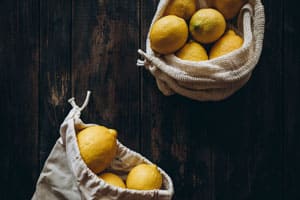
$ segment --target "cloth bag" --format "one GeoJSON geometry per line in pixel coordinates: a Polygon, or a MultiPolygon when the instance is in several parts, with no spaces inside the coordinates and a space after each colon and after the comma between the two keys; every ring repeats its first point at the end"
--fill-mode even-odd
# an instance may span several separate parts
{"type": "MultiPolygon", "coordinates": [[[[260,0],[250,0],[241,10],[237,20],[238,28],[235,30],[243,36],[244,42],[241,48],[223,56],[211,60],[198,62],[184,60],[180,59],[173,54],[163,56],[156,53],[150,48],[149,32],[146,41],[146,52],[139,49],[138,52],[145,60],[138,59],[137,66],[145,66],[155,78],[159,89],[164,95],[168,96],[176,93],[195,100],[202,101],[215,101],[224,99],[228,97],[243,86],[249,79],[253,70],[258,62],[261,53],[264,34],[264,25],[265,23],[264,8],[260,0]]],[[[171,0],[160,0],[149,31],[157,20],[163,16],[164,11],[171,0]]],[[[199,0],[200,8],[207,7],[205,0],[199,0]]]]}
{"type": "MultiPolygon", "coordinates": [[[[136,190],[124,189],[107,184],[89,169],[84,162],[81,157],[77,143],[76,132],[86,127],[96,125],[94,124],[86,124],[81,121],[80,117],[80,113],[87,105],[90,94],[89,91],[83,106],[79,107],[76,104],[73,97],[69,101],[74,108],[69,113],[62,124],[60,130],[61,137],[58,139],[43,168],[37,183],[35,192],[32,198],[34,200],[80,200],[84,199],[91,200],[148,200],[170,200],[174,192],[172,180],[161,168],[158,168],[163,177],[163,185],[161,190],[147,190],[142,191],[136,190]]],[[[117,155],[107,170],[112,171],[124,178],[126,178],[126,174],[135,166],[141,163],[146,163],[151,164],[151,162],[140,154],[129,149],[117,141],[117,155]]]]}

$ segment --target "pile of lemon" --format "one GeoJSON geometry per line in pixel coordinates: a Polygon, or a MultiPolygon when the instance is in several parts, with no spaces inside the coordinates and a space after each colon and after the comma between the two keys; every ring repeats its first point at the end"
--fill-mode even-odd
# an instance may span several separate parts
{"type": "Polygon", "coordinates": [[[158,169],[156,165],[143,163],[136,166],[131,169],[126,178],[126,182],[118,175],[114,173],[105,171],[110,165],[113,160],[116,156],[117,152],[117,131],[103,126],[92,126],[84,129],[77,133],[77,140],[80,153],[83,160],[89,168],[103,180],[107,183],[118,187],[132,189],[141,190],[145,190],[160,189],[162,186],[162,176],[158,169]]]}
{"type": "Polygon", "coordinates": [[[184,60],[197,61],[202,61],[219,57],[239,48],[243,45],[243,40],[234,30],[230,29],[226,30],[226,20],[229,20],[235,17],[246,2],[245,0],[213,0],[207,1],[210,7],[208,8],[197,9],[197,5],[196,0],[171,0],[165,11],[163,16],[154,23],[149,34],[151,48],[156,52],[162,54],[168,54],[175,53],[176,56],[184,60]],[[209,53],[206,52],[209,46],[209,53]]]}

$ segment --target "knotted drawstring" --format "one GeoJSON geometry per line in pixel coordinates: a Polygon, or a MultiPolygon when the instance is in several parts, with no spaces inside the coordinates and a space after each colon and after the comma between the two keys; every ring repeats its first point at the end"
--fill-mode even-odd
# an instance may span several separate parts
{"type": "Polygon", "coordinates": [[[68,101],[72,106],[72,108],[66,117],[64,121],[61,126],[60,131],[61,136],[62,138],[63,144],[66,144],[66,137],[67,131],[65,130],[69,125],[69,123],[73,123],[72,127],[75,123],[79,124],[83,122],[80,119],[81,112],[88,104],[90,97],[91,91],[87,91],[87,94],[84,102],[80,108],[76,103],[74,97],[70,98],[68,101]]]}
{"type": "MultiPolygon", "coordinates": [[[[138,59],[137,58],[137,62],[136,65],[139,66],[145,66],[146,61],[145,57],[144,60],[138,59]]],[[[138,48],[138,53],[142,56],[144,57],[141,52],[143,50],[139,49],[138,48]]]]}
{"type": "Polygon", "coordinates": [[[76,117],[79,118],[82,110],[88,105],[91,93],[91,91],[87,91],[87,94],[84,102],[80,108],[77,104],[76,105],[75,98],[73,97],[68,100],[68,101],[72,106],[73,108],[70,112],[68,116],[66,117],[67,121],[68,119],[76,117]]]}
{"type": "Polygon", "coordinates": [[[80,108],[77,104],[76,105],[75,98],[73,97],[68,100],[68,101],[72,106],[74,108],[80,110],[78,111],[82,111],[88,104],[90,97],[91,91],[87,91],[87,94],[84,102],[80,108]]]}
{"type": "Polygon", "coordinates": [[[146,61],[144,60],[138,59],[136,65],[139,66],[144,66],[146,61]]]}
{"type": "Polygon", "coordinates": [[[136,65],[139,66],[145,66],[149,61],[151,64],[152,60],[152,56],[143,51],[144,50],[138,49],[138,53],[144,58],[144,60],[138,59],[136,65]]]}

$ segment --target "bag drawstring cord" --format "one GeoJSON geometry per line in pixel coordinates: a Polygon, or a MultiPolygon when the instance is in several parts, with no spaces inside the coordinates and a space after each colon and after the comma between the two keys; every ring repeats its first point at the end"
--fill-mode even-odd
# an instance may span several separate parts
{"type": "Polygon", "coordinates": [[[138,49],[138,54],[139,54],[145,59],[141,60],[143,59],[138,59],[136,65],[139,66],[144,66],[148,63],[150,62],[151,64],[152,60],[152,56],[143,51],[144,50],[138,49]]]}
{"type": "Polygon", "coordinates": [[[68,101],[72,106],[72,107],[80,112],[88,105],[91,93],[91,91],[87,91],[87,94],[84,102],[80,108],[77,104],[76,105],[75,98],[73,97],[68,100],[68,101]]]}
{"type": "Polygon", "coordinates": [[[136,65],[139,66],[144,66],[146,61],[144,60],[138,59],[136,65]]]}

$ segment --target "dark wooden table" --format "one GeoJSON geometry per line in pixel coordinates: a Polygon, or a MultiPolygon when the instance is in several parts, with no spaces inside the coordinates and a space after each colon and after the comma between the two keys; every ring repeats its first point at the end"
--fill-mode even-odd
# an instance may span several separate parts
{"type": "Polygon", "coordinates": [[[28,199],[32,196],[39,173],[57,138],[60,124],[71,107],[67,102],[68,97],[76,96],[78,103],[82,103],[88,89],[93,91],[90,103],[82,115],[83,121],[99,123],[118,129],[120,141],[129,147],[143,154],[167,171],[173,179],[176,191],[174,200],[300,200],[300,194],[300,71],[300,39],[299,22],[300,14],[297,1],[271,0],[264,0],[266,15],[266,31],[262,56],[249,83],[233,96],[224,101],[200,103],[178,96],[165,97],[158,91],[154,79],[146,70],[135,65],[138,56],[136,52],[138,48],[145,48],[145,37],[158,1],[144,0],[131,1],[109,0],[0,0],[0,7],[0,96],[1,157],[0,168],[1,180],[0,199],[28,199]]]}

